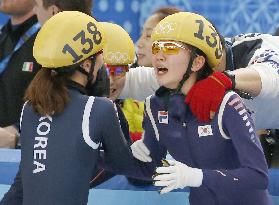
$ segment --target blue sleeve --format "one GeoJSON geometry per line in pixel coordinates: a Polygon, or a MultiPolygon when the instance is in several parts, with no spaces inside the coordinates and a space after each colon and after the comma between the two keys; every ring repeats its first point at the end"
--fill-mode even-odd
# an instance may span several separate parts
{"type": "Polygon", "coordinates": [[[2,200],[0,201],[0,205],[22,205],[23,201],[23,188],[21,178],[21,166],[20,164],[18,172],[14,180],[14,181],[9,190],[4,196],[2,200]]]}
{"type": "Polygon", "coordinates": [[[125,138],[125,139],[130,146],[132,143],[132,142],[129,131],[129,126],[128,122],[125,117],[125,116],[119,105],[116,104],[118,115],[119,120],[121,129],[125,138]]]}
{"type": "Polygon", "coordinates": [[[95,119],[95,123],[100,130],[102,146],[104,150],[101,156],[101,162],[106,170],[114,172],[114,173],[143,179],[150,179],[152,175],[150,173],[144,165],[144,164],[134,158],[130,149],[129,145],[125,139],[119,123],[119,121],[116,110],[111,102],[103,101],[100,106],[96,107],[95,119]],[[96,115],[98,112],[102,114],[100,116],[96,115]]]}
{"type": "MultiPolygon", "coordinates": [[[[91,181],[90,182],[90,188],[93,188],[106,181],[112,178],[112,177],[116,175],[114,174],[109,171],[105,170],[102,168],[95,173],[94,174],[91,181]]],[[[132,145],[131,139],[129,133],[129,128],[128,123],[120,107],[116,104],[119,120],[122,132],[123,132],[124,137],[130,147],[131,143],[132,145]]]]}
{"type": "Polygon", "coordinates": [[[161,145],[159,140],[156,136],[156,128],[158,131],[158,137],[159,139],[159,130],[156,123],[154,116],[151,110],[152,110],[152,98],[151,101],[151,105],[149,106],[145,103],[144,115],[143,124],[144,133],[143,136],[143,141],[145,145],[146,145],[150,152],[150,157],[152,158],[152,162],[146,163],[146,166],[149,166],[151,170],[155,170],[156,168],[157,167],[162,165],[161,160],[165,158],[167,154],[167,150],[162,144],[161,145]]]}
{"type": "Polygon", "coordinates": [[[231,139],[237,153],[240,164],[239,168],[231,170],[203,170],[204,177],[203,180],[203,184],[209,188],[220,193],[229,194],[234,191],[253,190],[262,190],[267,189],[268,183],[268,170],[266,162],[260,142],[255,132],[254,123],[242,102],[241,98],[237,94],[230,92],[225,97],[227,96],[227,101],[225,104],[222,121],[223,129],[227,136],[231,139]]]}

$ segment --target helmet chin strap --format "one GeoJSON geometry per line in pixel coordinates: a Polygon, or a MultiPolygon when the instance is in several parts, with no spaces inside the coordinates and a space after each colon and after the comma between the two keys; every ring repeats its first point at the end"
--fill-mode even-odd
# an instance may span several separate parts
{"type": "Polygon", "coordinates": [[[186,80],[187,80],[192,72],[191,69],[191,68],[195,57],[196,56],[191,54],[190,57],[186,72],[184,74],[182,79],[179,83],[178,87],[175,89],[168,89],[167,88],[168,92],[167,94],[163,96],[165,110],[167,111],[168,110],[170,106],[170,102],[169,102],[171,95],[175,94],[179,94],[181,93],[181,89],[186,80]]]}
{"type": "Polygon", "coordinates": [[[78,67],[78,71],[79,71],[83,74],[87,76],[87,83],[85,87],[87,87],[91,85],[93,80],[94,76],[93,74],[96,61],[96,57],[94,55],[90,58],[91,60],[91,64],[89,72],[86,71],[83,67],[79,66],[78,67]]]}
{"type": "Polygon", "coordinates": [[[183,85],[188,79],[189,78],[191,73],[192,73],[192,70],[191,69],[196,55],[192,54],[191,53],[190,58],[187,69],[183,76],[182,80],[180,81],[178,86],[175,90],[175,93],[180,93],[181,91],[181,89],[183,85]]]}

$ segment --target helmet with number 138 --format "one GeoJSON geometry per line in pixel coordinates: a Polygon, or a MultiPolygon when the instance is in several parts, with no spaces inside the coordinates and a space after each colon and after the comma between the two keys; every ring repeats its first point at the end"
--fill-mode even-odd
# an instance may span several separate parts
{"type": "MultiPolygon", "coordinates": [[[[42,66],[42,70],[35,79],[39,79],[45,76],[54,76],[58,76],[54,79],[63,79],[75,79],[79,78],[78,82],[84,86],[86,90],[91,90],[94,86],[99,69],[104,65],[102,51],[105,44],[105,35],[101,25],[92,17],[81,12],[75,11],[62,11],[50,18],[42,27],[35,40],[33,50],[33,54],[38,63],[42,66]]],[[[43,110],[40,114],[50,114],[38,106],[35,110],[43,110]]],[[[32,103],[32,99],[35,94],[30,93],[28,100],[32,103]]],[[[37,90],[31,88],[28,90],[37,90]]]]}

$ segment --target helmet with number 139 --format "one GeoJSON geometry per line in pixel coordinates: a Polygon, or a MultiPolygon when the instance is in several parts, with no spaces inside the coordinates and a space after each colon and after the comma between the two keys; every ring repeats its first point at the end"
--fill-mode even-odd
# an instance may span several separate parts
{"type": "Polygon", "coordinates": [[[193,72],[197,72],[197,78],[200,78],[204,75],[209,75],[220,62],[222,55],[222,48],[220,39],[216,30],[210,22],[202,16],[191,12],[180,12],[169,16],[159,22],[152,32],[151,38],[153,42],[152,47],[152,52],[153,56],[152,63],[155,68],[159,84],[171,89],[173,89],[179,92],[184,84],[193,72]],[[178,56],[183,54],[184,52],[188,57],[181,62],[173,59],[174,65],[168,57],[169,56],[178,56]],[[164,66],[169,63],[165,63],[164,60],[168,61],[177,68],[173,71],[164,66]]]}

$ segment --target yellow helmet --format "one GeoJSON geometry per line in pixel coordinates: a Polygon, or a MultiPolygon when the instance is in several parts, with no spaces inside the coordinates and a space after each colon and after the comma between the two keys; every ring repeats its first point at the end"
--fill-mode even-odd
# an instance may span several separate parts
{"type": "Polygon", "coordinates": [[[222,48],[220,38],[215,29],[213,25],[206,19],[202,16],[194,13],[188,12],[181,12],[168,16],[159,22],[154,29],[151,36],[152,41],[168,40],[179,41],[193,46],[199,49],[204,52],[207,57],[208,64],[214,69],[220,62],[222,55],[222,48]]]}
{"type": "Polygon", "coordinates": [[[106,64],[111,65],[127,65],[133,63],[135,58],[135,49],[134,44],[128,33],[120,26],[116,24],[105,22],[99,22],[102,26],[104,30],[106,37],[106,42],[103,49],[104,61],[106,64]]]}
{"type": "Polygon", "coordinates": [[[35,58],[39,64],[46,68],[59,68],[76,64],[82,61],[103,49],[104,41],[103,29],[96,20],[92,17],[83,13],[76,11],[63,11],[65,12],[60,12],[52,17],[43,25],[36,38],[34,44],[33,50],[33,54],[35,58]]]}

